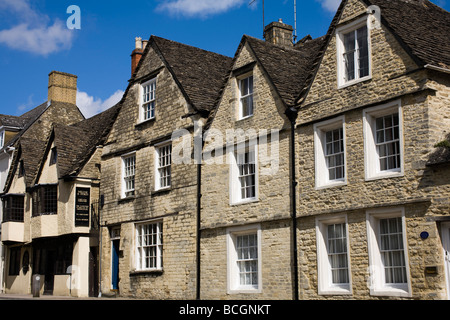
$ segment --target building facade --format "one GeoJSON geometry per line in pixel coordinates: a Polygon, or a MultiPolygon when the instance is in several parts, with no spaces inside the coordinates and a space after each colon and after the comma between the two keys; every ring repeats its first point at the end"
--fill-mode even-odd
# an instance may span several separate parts
{"type": "Polygon", "coordinates": [[[24,136],[18,140],[5,188],[2,243],[7,246],[5,282],[8,293],[30,288],[31,274],[42,274],[41,292],[52,289],[53,293],[84,296],[97,289],[103,295],[156,299],[283,299],[450,299],[450,255],[450,104],[449,13],[427,0],[342,0],[326,34],[313,40],[309,35],[294,44],[291,27],[278,20],[265,27],[265,41],[244,35],[233,58],[154,36],[147,41],[137,38],[131,61],[131,79],[120,103],[99,116],[72,124],[50,126],[40,142],[24,136]],[[98,198],[98,209],[83,210],[85,202],[91,204],[98,198]],[[76,284],[72,280],[74,272],[70,265],[80,267],[76,284]],[[99,213],[97,233],[91,213],[99,213]],[[83,136],[81,143],[72,138],[83,136]]]}
{"type": "Polygon", "coordinates": [[[297,136],[298,186],[299,292],[302,299],[448,299],[448,268],[446,256],[448,251],[449,165],[439,160],[440,166],[434,165],[435,144],[444,140],[450,128],[448,57],[436,47],[413,40],[429,37],[435,41],[447,38],[449,30],[439,27],[430,32],[433,21],[449,21],[449,13],[426,1],[366,1],[351,0],[343,1],[330,27],[320,64],[308,89],[308,94],[301,97],[296,132],[297,136]],[[419,22],[428,28],[415,28],[419,22]]]}
{"type": "MultiPolygon", "coordinates": [[[[49,74],[48,87],[48,100],[40,105],[18,117],[5,115],[2,116],[3,131],[0,133],[1,137],[1,147],[0,164],[1,168],[0,177],[0,185],[2,192],[5,187],[13,163],[12,161],[19,139],[23,138],[33,142],[29,143],[30,152],[34,152],[42,147],[43,142],[50,132],[53,122],[58,122],[64,124],[68,124],[80,121],[84,118],[80,111],[75,104],[76,96],[76,90],[77,76],[57,71],[53,71],[49,74]]],[[[8,254],[4,247],[3,240],[0,245],[0,250],[1,254],[0,265],[1,292],[5,290],[5,275],[7,267],[6,262],[8,254]]],[[[24,163],[24,166],[29,166],[28,172],[36,172],[38,159],[31,159],[30,163],[24,163]]],[[[5,221],[3,211],[0,218],[4,227],[5,221]]],[[[3,234],[1,239],[6,239],[3,234]]]]}
{"type": "MultiPolygon", "coordinates": [[[[98,231],[98,208],[100,173],[101,146],[118,111],[119,105],[91,118],[83,120],[82,116],[75,104],[63,101],[65,94],[50,87],[48,96],[53,98],[50,106],[78,110],[79,117],[56,110],[57,117],[47,120],[51,128],[38,128],[32,137],[21,135],[17,140],[11,167],[2,196],[3,205],[2,242],[7,250],[4,279],[5,293],[32,293],[85,297],[98,295],[99,268],[98,263],[99,244],[98,231]],[[43,141],[35,138],[44,136],[47,131],[47,137],[43,141]],[[67,124],[62,124],[66,114],[67,124]]],[[[55,83],[65,89],[74,76],[58,73],[60,80],[55,83]]],[[[53,77],[56,73],[51,73],[50,82],[53,77]]],[[[71,89],[76,91],[76,85],[71,89]]]]}
{"type": "Polygon", "coordinates": [[[104,198],[101,215],[102,269],[101,287],[103,295],[113,293],[129,297],[143,297],[153,299],[195,299],[197,276],[196,236],[197,232],[197,167],[192,156],[193,133],[207,118],[220,89],[231,59],[220,55],[157,37],[152,36],[148,41],[136,40],[137,45],[132,56],[132,78],[124,96],[121,110],[105,144],[102,159],[102,172],[101,193],[104,198]],[[183,150],[184,143],[191,147],[183,150]]]}

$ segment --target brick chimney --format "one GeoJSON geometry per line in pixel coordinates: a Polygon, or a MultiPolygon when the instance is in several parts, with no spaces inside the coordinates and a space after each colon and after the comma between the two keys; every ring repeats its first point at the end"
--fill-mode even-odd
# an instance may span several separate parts
{"type": "Polygon", "coordinates": [[[142,38],[140,37],[136,37],[135,40],[135,48],[132,53],[131,56],[131,75],[133,76],[139,62],[142,57],[143,53],[148,42],[147,40],[142,40],[142,38]]]}
{"type": "Polygon", "coordinates": [[[48,93],[48,101],[56,101],[70,103],[76,105],[77,81],[77,76],[72,74],[57,71],[53,71],[49,74],[48,93]]]}
{"type": "Polygon", "coordinates": [[[293,46],[293,27],[289,25],[283,23],[282,18],[277,22],[273,22],[268,25],[264,28],[264,37],[267,42],[284,46],[293,46]]]}

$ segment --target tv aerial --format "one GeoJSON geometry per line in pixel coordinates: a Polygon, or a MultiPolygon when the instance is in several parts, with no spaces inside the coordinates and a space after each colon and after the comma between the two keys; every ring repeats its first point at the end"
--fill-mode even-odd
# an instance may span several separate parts
{"type": "MultiPolygon", "coordinates": [[[[297,7],[296,0],[294,0],[294,26],[293,41],[295,44],[297,37],[297,7]]],[[[263,29],[264,31],[265,25],[265,2],[266,1],[262,0],[262,19],[263,29]]],[[[248,4],[248,6],[250,6],[256,2],[258,0],[251,0],[248,4]]],[[[263,31],[263,39],[264,37],[265,39],[265,35],[263,31]]]]}

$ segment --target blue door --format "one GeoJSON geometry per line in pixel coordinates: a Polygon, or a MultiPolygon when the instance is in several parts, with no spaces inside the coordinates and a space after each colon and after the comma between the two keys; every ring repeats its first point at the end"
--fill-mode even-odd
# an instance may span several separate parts
{"type": "Polygon", "coordinates": [[[113,241],[112,242],[112,287],[113,291],[118,289],[119,279],[119,241],[121,240],[115,240],[113,241]]]}

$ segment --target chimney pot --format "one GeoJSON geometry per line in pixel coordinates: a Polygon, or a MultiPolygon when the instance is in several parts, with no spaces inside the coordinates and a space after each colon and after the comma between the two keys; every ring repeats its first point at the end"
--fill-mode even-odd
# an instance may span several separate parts
{"type": "Polygon", "coordinates": [[[135,49],[142,49],[142,38],[140,37],[136,37],[135,40],[135,49]]]}

